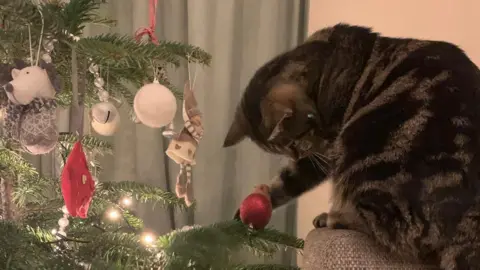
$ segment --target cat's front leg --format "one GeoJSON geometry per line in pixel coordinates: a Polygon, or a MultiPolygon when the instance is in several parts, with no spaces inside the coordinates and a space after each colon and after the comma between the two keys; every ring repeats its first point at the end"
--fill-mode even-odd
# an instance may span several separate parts
{"type": "MultiPolygon", "coordinates": [[[[279,174],[271,184],[269,189],[272,206],[274,209],[287,203],[322,183],[327,177],[326,172],[318,169],[318,165],[313,162],[307,157],[292,162],[287,166],[283,168],[279,174]]],[[[239,211],[238,209],[235,215],[235,219],[239,219],[239,211]]]]}

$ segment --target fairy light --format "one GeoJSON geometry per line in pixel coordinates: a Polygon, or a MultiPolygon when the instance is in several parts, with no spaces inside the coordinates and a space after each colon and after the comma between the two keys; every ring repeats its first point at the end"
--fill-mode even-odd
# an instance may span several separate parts
{"type": "Polygon", "coordinates": [[[150,246],[154,243],[155,239],[156,238],[154,234],[149,232],[144,232],[141,237],[141,240],[144,245],[150,246]]]}
{"type": "Polygon", "coordinates": [[[107,213],[108,218],[111,220],[117,220],[120,216],[120,214],[118,210],[116,209],[110,209],[107,213]]]}
{"type": "Polygon", "coordinates": [[[130,206],[131,206],[132,202],[132,201],[131,197],[126,196],[128,197],[123,197],[120,201],[122,205],[127,207],[130,206]]]}

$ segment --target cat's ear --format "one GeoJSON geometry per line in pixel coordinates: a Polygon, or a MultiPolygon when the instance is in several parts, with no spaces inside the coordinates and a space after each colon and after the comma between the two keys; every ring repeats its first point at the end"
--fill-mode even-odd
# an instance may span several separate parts
{"type": "Polygon", "coordinates": [[[300,86],[294,83],[278,83],[270,89],[269,93],[266,98],[261,104],[261,112],[263,121],[267,129],[271,131],[268,135],[268,140],[270,141],[276,138],[280,133],[284,131],[284,121],[292,116],[294,111],[298,105],[297,101],[302,99],[305,95],[304,91],[302,90],[300,86]]]}
{"type": "Polygon", "coordinates": [[[280,133],[284,131],[284,120],[291,116],[291,113],[287,112],[285,112],[278,122],[276,124],[274,128],[270,134],[267,140],[270,141],[274,140],[280,133]]]}
{"type": "Polygon", "coordinates": [[[292,116],[293,110],[274,100],[264,99],[261,104],[261,113],[263,122],[266,128],[271,131],[268,135],[268,141],[275,139],[280,133],[284,131],[284,120],[292,116]]]}
{"type": "Polygon", "coordinates": [[[223,147],[229,147],[239,143],[240,142],[246,137],[246,128],[245,117],[243,116],[243,112],[238,108],[233,121],[225,138],[223,145],[223,147]]]}

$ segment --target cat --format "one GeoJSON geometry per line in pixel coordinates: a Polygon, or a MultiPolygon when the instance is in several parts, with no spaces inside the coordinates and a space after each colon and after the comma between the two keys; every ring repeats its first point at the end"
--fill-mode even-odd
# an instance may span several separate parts
{"type": "Polygon", "coordinates": [[[270,187],[273,208],[279,207],[318,185],[328,178],[332,179],[332,206],[330,212],[321,214],[314,220],[315,227],[344,228],[366,233],[390,251],[410,259],[435,264],[444,269],[480,269],[480,71],[461,49],[448,42],[386,37],[366,27],[342,24],[318,30],[301,45],[276,57],[258,69],[247,86],[224,142],[224,147],[230,147],[248,138],[265,151],[290,157],[291,164],[282,169],[270,187]]]}

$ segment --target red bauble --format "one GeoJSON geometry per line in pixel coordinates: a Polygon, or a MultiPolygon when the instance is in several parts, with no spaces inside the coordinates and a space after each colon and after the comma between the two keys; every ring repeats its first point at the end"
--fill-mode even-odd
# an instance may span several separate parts
{"type": "Polygon", "coordinates": [[[263,229],[269,223],[272,213],[272,205],[269,197],[262,193],[253,193],[246,197],[243,201],[240,207],[240,218],[244,224],[249,225],[255,229],[263,229]]]}
{"type": "Polygon", "coordinates": [[[69,155],[66,163],[63,169],[61,177],[61,188],[67,210],[72,217],[86,218],[87,216],[89,206],[93,197],[95,185],[92,177],[89,171],[86,157],[83,151],[81,142],[79,141],[75,143],[73,148],[69,155]]]}

